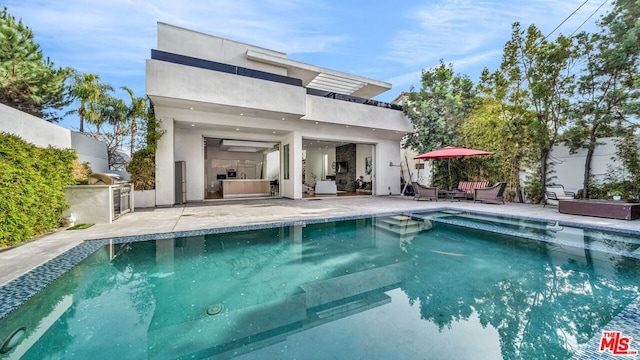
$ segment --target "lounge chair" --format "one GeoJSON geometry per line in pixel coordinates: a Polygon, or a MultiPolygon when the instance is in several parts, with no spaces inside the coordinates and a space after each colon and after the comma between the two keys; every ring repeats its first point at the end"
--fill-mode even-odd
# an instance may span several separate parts
{"type": "Polygon", "coordinates": [[[495,204],[504,203],[504,198],[503,194],[507,183],[501,182],[490,187],[482,189],[475,189],[474,201],[478,201],[486,203],[497,203],[495,204]]]}
{"type": "Polygon", "coordinates": [[[421,185],[416,182],[412,182],[414,190],[414,200],[432,200],[437,201],[438,197],[438,189],[434,187],[425,187],[421,185]]]}
{"type": "Polygon", "coordinates": [[[461,192],[464,192],[466,199],[473,200],[475,196],[475,189],[482,188],[486,188],[490,185],[488,181],[477,181],[473,182],[469,181],[460,181],[458,184],[456,189],[461,192]]]}
{"type": "Polygon", "coordinates": [[[545,196],[545,201],[543,207],[544,207],[548,204],[553,204],[558,205],[560,200],[569,200],[575,198],[575,193],[570,191],[565,191],[564,186],[560,184],[550,185],[546,187],[545,196]]]}

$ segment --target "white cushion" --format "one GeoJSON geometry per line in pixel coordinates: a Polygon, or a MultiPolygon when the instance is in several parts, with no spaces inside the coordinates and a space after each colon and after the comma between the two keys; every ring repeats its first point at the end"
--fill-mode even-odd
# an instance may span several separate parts
{"type": "Polygon", "coordinates": [[[556,197],[559,199],[573,199],[573,196],[569,196],[565,194],[564,189],[561,187],[557,187],[551,186],[546,188],[546,191],[555,193],[556,197]]]}
{"type": "Polygon", "coordinates": [[[336,181],[318,181],[315,186],[315,193],[318,194],[337,194],[337,186],[335,182],[336,181]]]}

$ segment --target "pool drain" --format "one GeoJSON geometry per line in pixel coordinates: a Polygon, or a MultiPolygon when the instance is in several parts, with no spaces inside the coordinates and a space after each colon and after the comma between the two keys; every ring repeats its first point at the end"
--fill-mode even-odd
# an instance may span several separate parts
{"type": "Polygon", "coordinates": [[[26,327],[20,327],[12,332],[3,342],[0,348],[0,354],[4,354],[9,352],[15,348],[23,339],[26,333],[26,327]]]}
{"type": "Polygon", "coordinates": [[[206,314],[209,315],[216,315],[222,312],[224,308],[225,307],[221,304],[216,304],[209,306],[206,310],[206,314]]]}

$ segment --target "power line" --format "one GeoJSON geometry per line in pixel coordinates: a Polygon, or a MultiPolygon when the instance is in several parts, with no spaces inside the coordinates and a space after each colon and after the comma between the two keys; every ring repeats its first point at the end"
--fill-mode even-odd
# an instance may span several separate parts
{"type": "Polygon", "coordinates": [[[590,0],[585,0],[581,5],[570,14],[555,28],[548,34],[544,37],[544,41],[545,40],[557,30],[567,21],[579,10],[590,0]]]}
{"type": "Polygon", "coordinates": [[[585,25],[585,23],[599,11],[609,0],[605,0],[587,19],[577,28],[572,32],[570,36],[573,36],[581,27],[585,25]]]}

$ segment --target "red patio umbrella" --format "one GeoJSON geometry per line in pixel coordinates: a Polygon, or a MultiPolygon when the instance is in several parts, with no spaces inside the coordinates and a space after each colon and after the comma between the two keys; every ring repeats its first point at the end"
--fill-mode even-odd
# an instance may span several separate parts
{"type": "Polygon", "coordinates": [[[465,148],[459,147],[448,146],[443,148],[431,151],[414,157],[414,159],[422,159],[426,160],[437,159],[441,159],[456,158],[470,156],[483,156],[492,154],[492,152],[485,151],[465,148]]]}
{"type": "MultiPolygon", "coordinates": [[[[457,158],[471,156],[484,156],[492,154],[492,152],[485,151],[481,150],[471,149],[459,147],[448,146],[443,148],[431,151],[414,157],[414,159],[432,160],[443,159],[457,158]]],[[[449,176],[450,184],[451,182],[451,173],[450,164],[448,164],[449,176]]]]}

